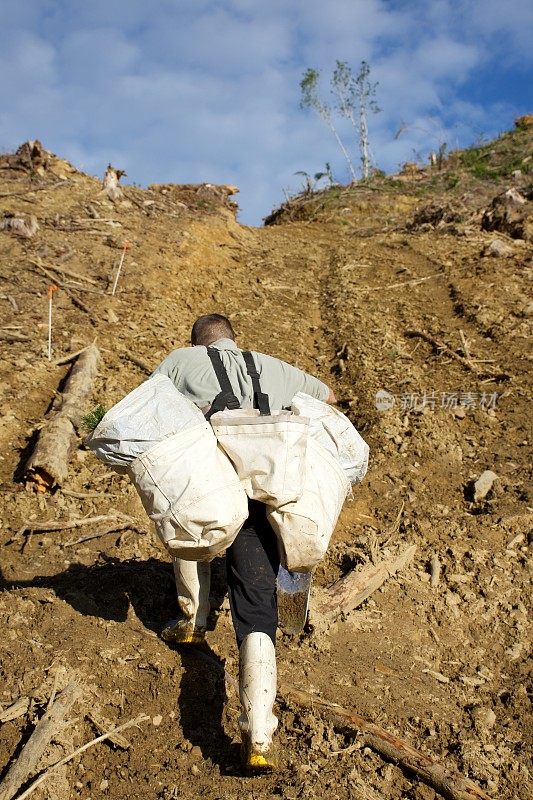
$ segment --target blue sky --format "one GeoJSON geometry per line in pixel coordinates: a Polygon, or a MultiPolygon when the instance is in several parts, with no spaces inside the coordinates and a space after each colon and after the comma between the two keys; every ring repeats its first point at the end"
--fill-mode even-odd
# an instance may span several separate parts
{"type": "MultiPolygon", "coordinates": [[[[369,117],[371,149],[376,165],[388,172],[446,141],[450,148],[468,145],[481,137],[490,138],[511,127],[516,116],[533,112],[533,3],[526,0],[322,0],[57,0],[1,0],[0,67],[3,79],[0,112],[0,148],[10,150],[28,138],[40,138],[45,146],[87,172],[101,176],[108,162],[128,172],[128,182],[219,182],[239,185],[240,221],[254,225],[301,182],[296,170],[316,173],[329,161],[338,180],[347,181],[345,162],[330,132],[316,116],[299,109],[299,82],[306,67],[320,68],[324,78],[323,95],[328,98],[328,79],[337,59],[347,61],[356,72],[363,58],[370,64],[381,113],[369,117]]],[[[340,123],[339,129],[358,164],[357,144],[351,129],[340,123]]]]}

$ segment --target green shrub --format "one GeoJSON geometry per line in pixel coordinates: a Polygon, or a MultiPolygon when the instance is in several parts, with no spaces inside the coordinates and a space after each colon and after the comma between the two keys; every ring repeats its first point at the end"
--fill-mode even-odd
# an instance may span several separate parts
{"type": "Polygon", "coordinates": [[[460,182],[460,176],[454,173],[450,173],[450,174],[446,176],[446,189],[450,190],[455,188],[460,182]]]}

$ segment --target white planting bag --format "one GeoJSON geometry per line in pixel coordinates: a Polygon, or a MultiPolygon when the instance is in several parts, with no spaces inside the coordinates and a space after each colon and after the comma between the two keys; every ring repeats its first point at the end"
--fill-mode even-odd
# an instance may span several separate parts
{"type": "Polygon", "coordinates": [[[350,488],[349,481],[335,457],[310,436],[308,441],[303,491],[298,500],[267,510],[267,517],[277,536],[281,562],[286,569],[292,572],[306,572],[311,570],[324,556],[341,510],[350,488]]]}
{"type": "Polygon", "coordinates": [[[324,447],[336,460],[345,472],[346,476],[352,485],[361,482],[367,472],[369,453],[369,447],[349,420],[344,414],[333,407],[302,392],[298,392],[292,400],[292,410],[296,413],[310,419],[310,436],[324,447]]]}
{"type": "Polygon", "coordinates": [[[154,521],[157,533],[172,556],[195,561],[210,560],[230,546],[248,516],[248,501],[235,470],[226,455],[220,450],[210,425],[204,420],[202,424],[165,439],[135,459],[128,468],[128,473],[138,492],[148,516],[154,521]]]}
{"type": "Polygon", "coordinates": [[[237,409],[217,412],[211,416],[210,421],[219,443],[233,464],[248,497],[274,507],[296,500],[302,494],[309,423],[309,419],[284,411],[274,412],[270,415],[261,416],[257,409],[237,409]]]}
{"type": "Polygon", "coordinates": [[[146,511],[155,524],[156,532],[172,555],[187,560],[209,560],[230,546],[248,515],[247,498],[235,470],[226,456],[220,449],[211,427],[195,404],[179,392],[168,377],[157,375],[143,383],[108,411],[87,441],[89,447],[99,459],[120,473],[127,473],[135,486],[146,511]]]}
{"type": "Polygon", "coordinates": [[[141,454],[165,438],[203,423],[205,419],[201,411],[187,398],[178,391],[171,380],[167,376],[157,375],[142,383],[108,411],[87,440],[87,444],[98,458],[117,471],[124,473],[129,463],[141,454]]]}

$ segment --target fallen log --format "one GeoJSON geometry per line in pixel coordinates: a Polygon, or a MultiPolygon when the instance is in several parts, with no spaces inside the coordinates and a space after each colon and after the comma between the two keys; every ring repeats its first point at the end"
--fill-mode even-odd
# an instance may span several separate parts
{"type": "Polygon", "coordinates": [[[303,708],[316,712],[329,721],[339,730],[352,736],[362,734],[363,743],[386,758],[418,776],[424,782],[448,800],[490,800],[489,796],[473,782],[454,769],[445,767],[407,742],[355,713],[335,704],[327,702],[312,694],[292,687],[279,688],[284,700],[303,708]]]}
{"type": "Polygon", "coordinates": [[[12,764],[0,786],[0,800],[11,800],[20,788],[35,772],[38,762],[54,736],[62,729],[65,718],[76,701],[82,697],[82,689],[78,683],[71,681],[38,722],[35,728],[17,760],[12,764]]]}
{"type": "Polygon", "coordinates": [[[394,575],[412,561],[416,550],[416,545],[412,545],[398,556],[389,558],[382,561],[377,565],[369,564],[358,571],[353,570],[338,580],[324,591],[317,604],[317,610],[322,617],[334,618],[343,613],[347,614],[358,606],[379,588],[386,580],[394,575]]]}
{"type": "Polygon", "coordinates": [[[37,490],[43,493],[63,484],[68,474],[68,461],[72,445],[84,408],[84,404],[90,394],[97,371],[100,354],[96,344],[91,344],[81,353],[72,367],[63,394],[61,407],[52,419],[41,429],[36,446],[25,468],[25,477],[36,484],[37,490]]]}

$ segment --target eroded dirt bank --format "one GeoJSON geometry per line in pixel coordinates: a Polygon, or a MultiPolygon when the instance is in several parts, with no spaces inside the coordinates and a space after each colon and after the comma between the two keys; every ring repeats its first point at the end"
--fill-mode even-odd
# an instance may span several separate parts
{"type": "Polygon", "coordinates": [[[233,318],[242,345],[272,353],[314,373],[334,386],[341,404],[370,443],[372,458],[367,479],[346,505],[327,558],[315,575],[315,595],[350,569],[417,545],[416,560],[359,608],[328,629],[315,617],[315,629],[295,639],[279,634],[279,685],[294,685],[355,710],[476,780],[494,798],[527,800],[532,793],[527,754],[531,744],[528,686],[530,571],[528,326],[532,309],[527,297],[532,252],[527,240],[503,237],[511,252],[504,256],[481,255],[497,235],[481,230],[481,210],[503,185],[460,201],[470,211],[448,225],[412,224],[416,210],[439,192],[424,197],[412,185],[362,189],[319,212],[262,229],[240,227],[223,191],[201,187],[126,188],[116,204],[102,196],[100,183],[54,158],[40,175],[5,167],[0,184],[4,211],[36,219],[39,229],[30,239],[0,231],[2,294],[0,476],[2,483],[2,709],[27,696],[30,702],[20,716],[1,724],[0,766],[7,766],[17,755],[52,694],[76,676],[87,690],[74,722],[55,738],[39,770],[98,734],[99,730],[145,713],[150,719],[125,734],[131,746],[98,745],[62,769],[35,794],[57,798],[292,798],[434,798],[435,792],[334,729],[311,710],[304,712],[278,697],[282,770],[269,778],[244,779],[238,773],[238,697],[222,671],[236,678],[237,656],[219,563],[215,565],[213,600],[218,607],[206,652],[180,653],[157,638],[174,608],[171,568],[127,479],[110,473],[80,446],[73,452],[67,484],[53,494],[37,495],[20,483],[21,468],[68,367],[46,359],[48,284],[55,275],[53,359],[75,352],[96,337],[103,358],[92,399],[109,407],[143,379],[170,349],[186,344],[191,324],[199,314],[217,310],[233,318]],[[133,516],[144,533],[127,530],[98,537],[100,526],[29,535],[17,533],[35,521],[76,519],[116,512],[133,516]],[[498,475],[490,494],[474,503],[471,485],[485,469],[498,475]],[[124,241],[130,242],[116,296],[108,294],[124,241]],[[430,561],[436,554],[442,568],[438,585],[431,585],[430,561]],[[440,350],[419,332],[450,348],[440,350]],[[389,393],[376,407],[376,392],[389,393]],[[74,295],[91,314],[71,302],[74,295]]]}

